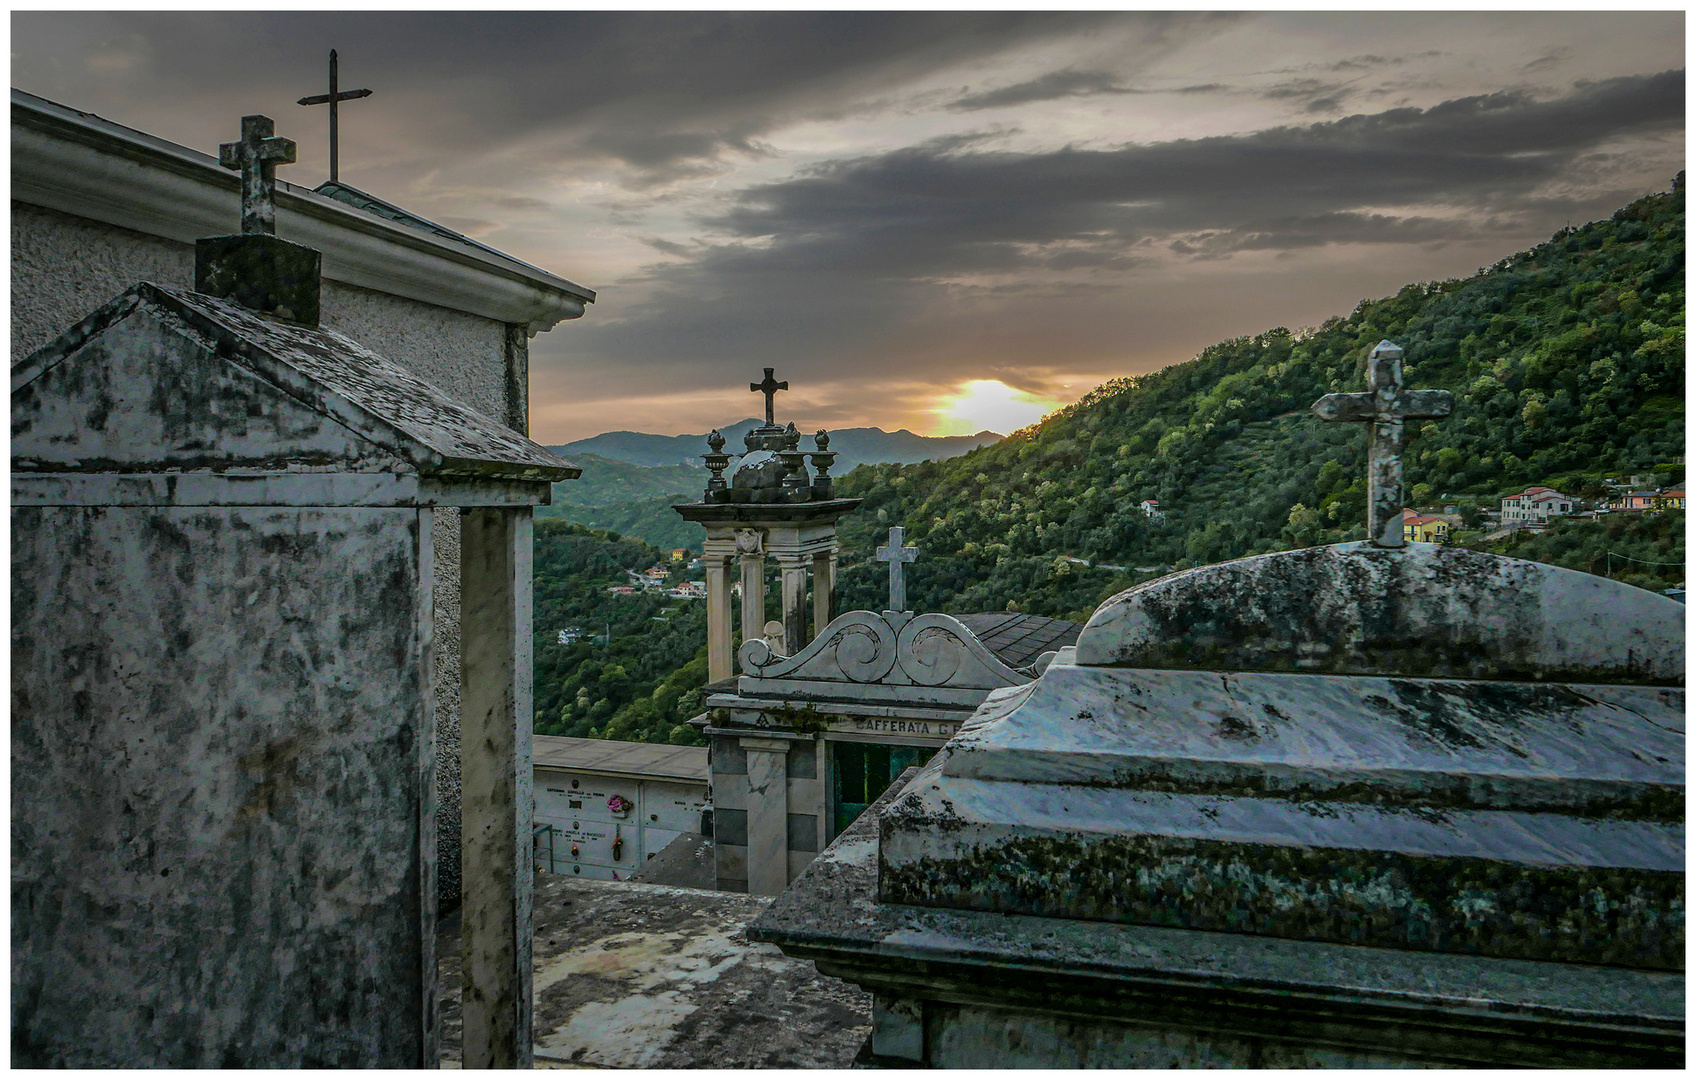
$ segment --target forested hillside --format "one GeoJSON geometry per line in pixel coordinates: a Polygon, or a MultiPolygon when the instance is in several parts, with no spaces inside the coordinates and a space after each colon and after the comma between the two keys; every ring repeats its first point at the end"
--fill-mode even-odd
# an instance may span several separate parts
{"type": "Polygon", "coordinates": [[[705,682],[705,617],[703,601],[674,600],[657,593],[621,596],[607,592],[610,586],[626,584],[626,569],[642,569],[666,560],[660,551],[641,541],[555,519],[536,521],[534,551],[534,729],[537,733],[693,744],[701,740],[683,721],[699,711],[699,686],[705,682]],[[575,626],[586,634],[574,644],[560,645],[557,632],[575,626]],[[675,694],[655,696],[656,688],[677,687],[675,694]]]}
{"type": "Polygon", "coordinates": [[[1409,505],[1489,503],[1532,483],[1577,493],[1618,472],[1645,471],[1684,453],[1684,200],[1681,181],[1674,191],[1642,199],[1606,220],[1568,231],[1466,279],[1415,284],[1312,329],[1278,329],[1212,346],[1192,361],[1101,386],[1077,403],[993,446],[946,462],[858,467],[838,487],[867,501],[844,522],[843,602],[852,607],[883,596],[884,566],[867,560],[889,525],[901,524],[924,554],[910,569],[908,595],[921,609],[964,611],[1007,608],[1076,618],[1114,590],[1151,575],[1134,567],[1181,566],[1364,536],[1364,433],[1359,425],[1324,424],[1307,407],[1326,392],[1364,389],[1364,358],[1385,337],[1405,348],[1408,385],[1452,390],[1458,399],[1451,418],[1409,425],[1406,464],[1409,505]],[[1151,521],[1137,509],[1146,498],[1158,499],[1167,517],[1151,521]],[[1082,567],[1064,556],[1124,566],[1124,571],[1082,567]]]}
{"type": "Polygon", "coordinates": [[[553,484],[553,503],[536,511],[537,519],[557,518],[639,539],[667,551],[686,546],[697,551],[701,550],[702,528],[683,521],[670,507],[675,503],[699,499],[706,477],[703,469],[679,465],[646,467],[581,451],[564,455],[583,471],[579,479],[553,484]]]}
{"type": "MultiPolygon", "coordinates": [[[[1469,511],[1534,483],[1594,495],[1605,476],[1654,472],[1669,482],[1683,478],[1684,212],[1682,189],[1637,201],[1608,220],[1574,229],[1463,280],[1412,285],[1314,329],[1276,329],[1212,346],[1192,361],[1099,387],[1082,401],[993,446],[945,462],[857,467],[837,488],[866,502],[843,520],[838,609],[883,607],[888,570],[870,557],[890,525],[904,525],[923,554],[909,567],[908,599],[920,611],[1016,610],[1081,620],[1112,592],[1175,567],[1364,536],[1364,432],[1358,424],[1322,424],[1307,407],[1326,392],[1364,389],[1364,356],[1383,338],[1403,346],[1408,385],[1453,390],[1457,405],[1448,419],[1409,426],[1406,460],[1409,505],[1456,504],[1469,511]],[[1137,504],[1157,498],[1167,517],[1146,519],[1137,504]]],[[[537,731],[639,740],[690,742],[704,677],[704,611],[699,602],[608,596],[625,568],[657,562],[661,552],[638,541],[553,520],[537,522],[537,731]],[[551,628],[610,622],[611,642],[557,646],[551,628]]],[[[1655,589],[1683,581],[1683,512],[1560,523],[1540,536],[1520,534],[1488,549],[1601,574],[1655,589]]]]}

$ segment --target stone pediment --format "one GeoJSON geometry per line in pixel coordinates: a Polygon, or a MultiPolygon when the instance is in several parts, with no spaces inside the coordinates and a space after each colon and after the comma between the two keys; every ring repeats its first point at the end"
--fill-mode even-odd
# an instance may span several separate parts
{"type": "Polygon", "coordinates": [[[435,386],[337,332],[274,321],[209,296],[139,283],[12,368],[12,468],[14,473],[364,472],[543,483],[577,477],[576,467],[516,431],[451,399],[435,386]]]}
{"type": "Polygon", "coordinates": [[[961,622],[946,614],[851,611],[836,618],[809,644],[794,656],[779,656],[763,640],[744,641],[738,656],[747,686],[748,681],[779,680],[864,687],[873,686],[983,691],[1028,682],[1033,677],[1004,665],[961,622]]]}

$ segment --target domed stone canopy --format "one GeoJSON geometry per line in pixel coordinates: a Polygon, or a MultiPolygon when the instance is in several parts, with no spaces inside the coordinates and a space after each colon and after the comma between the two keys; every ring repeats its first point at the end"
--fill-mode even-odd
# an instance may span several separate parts
{"type": "Polygon", "coordinates": [[[778,490],[781,485],[783,470],[775,454],[768,450],[756,450],[744,456],[732,479],[731,489],[738,491],[778,490]]]}

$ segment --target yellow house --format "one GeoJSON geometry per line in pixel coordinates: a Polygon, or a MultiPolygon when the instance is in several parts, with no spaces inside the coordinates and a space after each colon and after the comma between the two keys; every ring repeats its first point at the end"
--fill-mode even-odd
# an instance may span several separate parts
{"type": "Polygon", "coordinates": [[[1403,516],[1404,540],[1420,542],[1441,542],[1450,531],[1450,522],[1444,517],[1433,515],[1421,515],[1412,509],[1404,507],[1403,516]]]}

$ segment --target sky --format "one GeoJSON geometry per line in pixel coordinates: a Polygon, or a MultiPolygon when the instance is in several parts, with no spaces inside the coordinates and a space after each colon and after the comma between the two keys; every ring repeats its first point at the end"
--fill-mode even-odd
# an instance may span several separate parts
{"type": "Polygon", "coordinates": [[[242,113],[266,112],[300,152],[279,176],[310,187],[327,177],[327,109],[294,104],[326,89],[328,49],[340,51],[341,86],[374,92],[341,108],[341,179],[599,292],[585,316],[531,339],[532,435],[553,444],[612,430],[695,433],[758,413],[762,399],[744,389],[768,365],[793,388],[778,397],[778,418],[808,430],[870,425],[936,435],[1013,429],[1109,380],[1187,360],[1211,343],[1280,326],[1314,325],[1411,282],[1462,276],[1669,184],[1685,157],[1683,12],[1283,12],[968,12],[912,13],[14,12],[11,24],[13,86],[210,153],[237,134],[242,113]]]}

